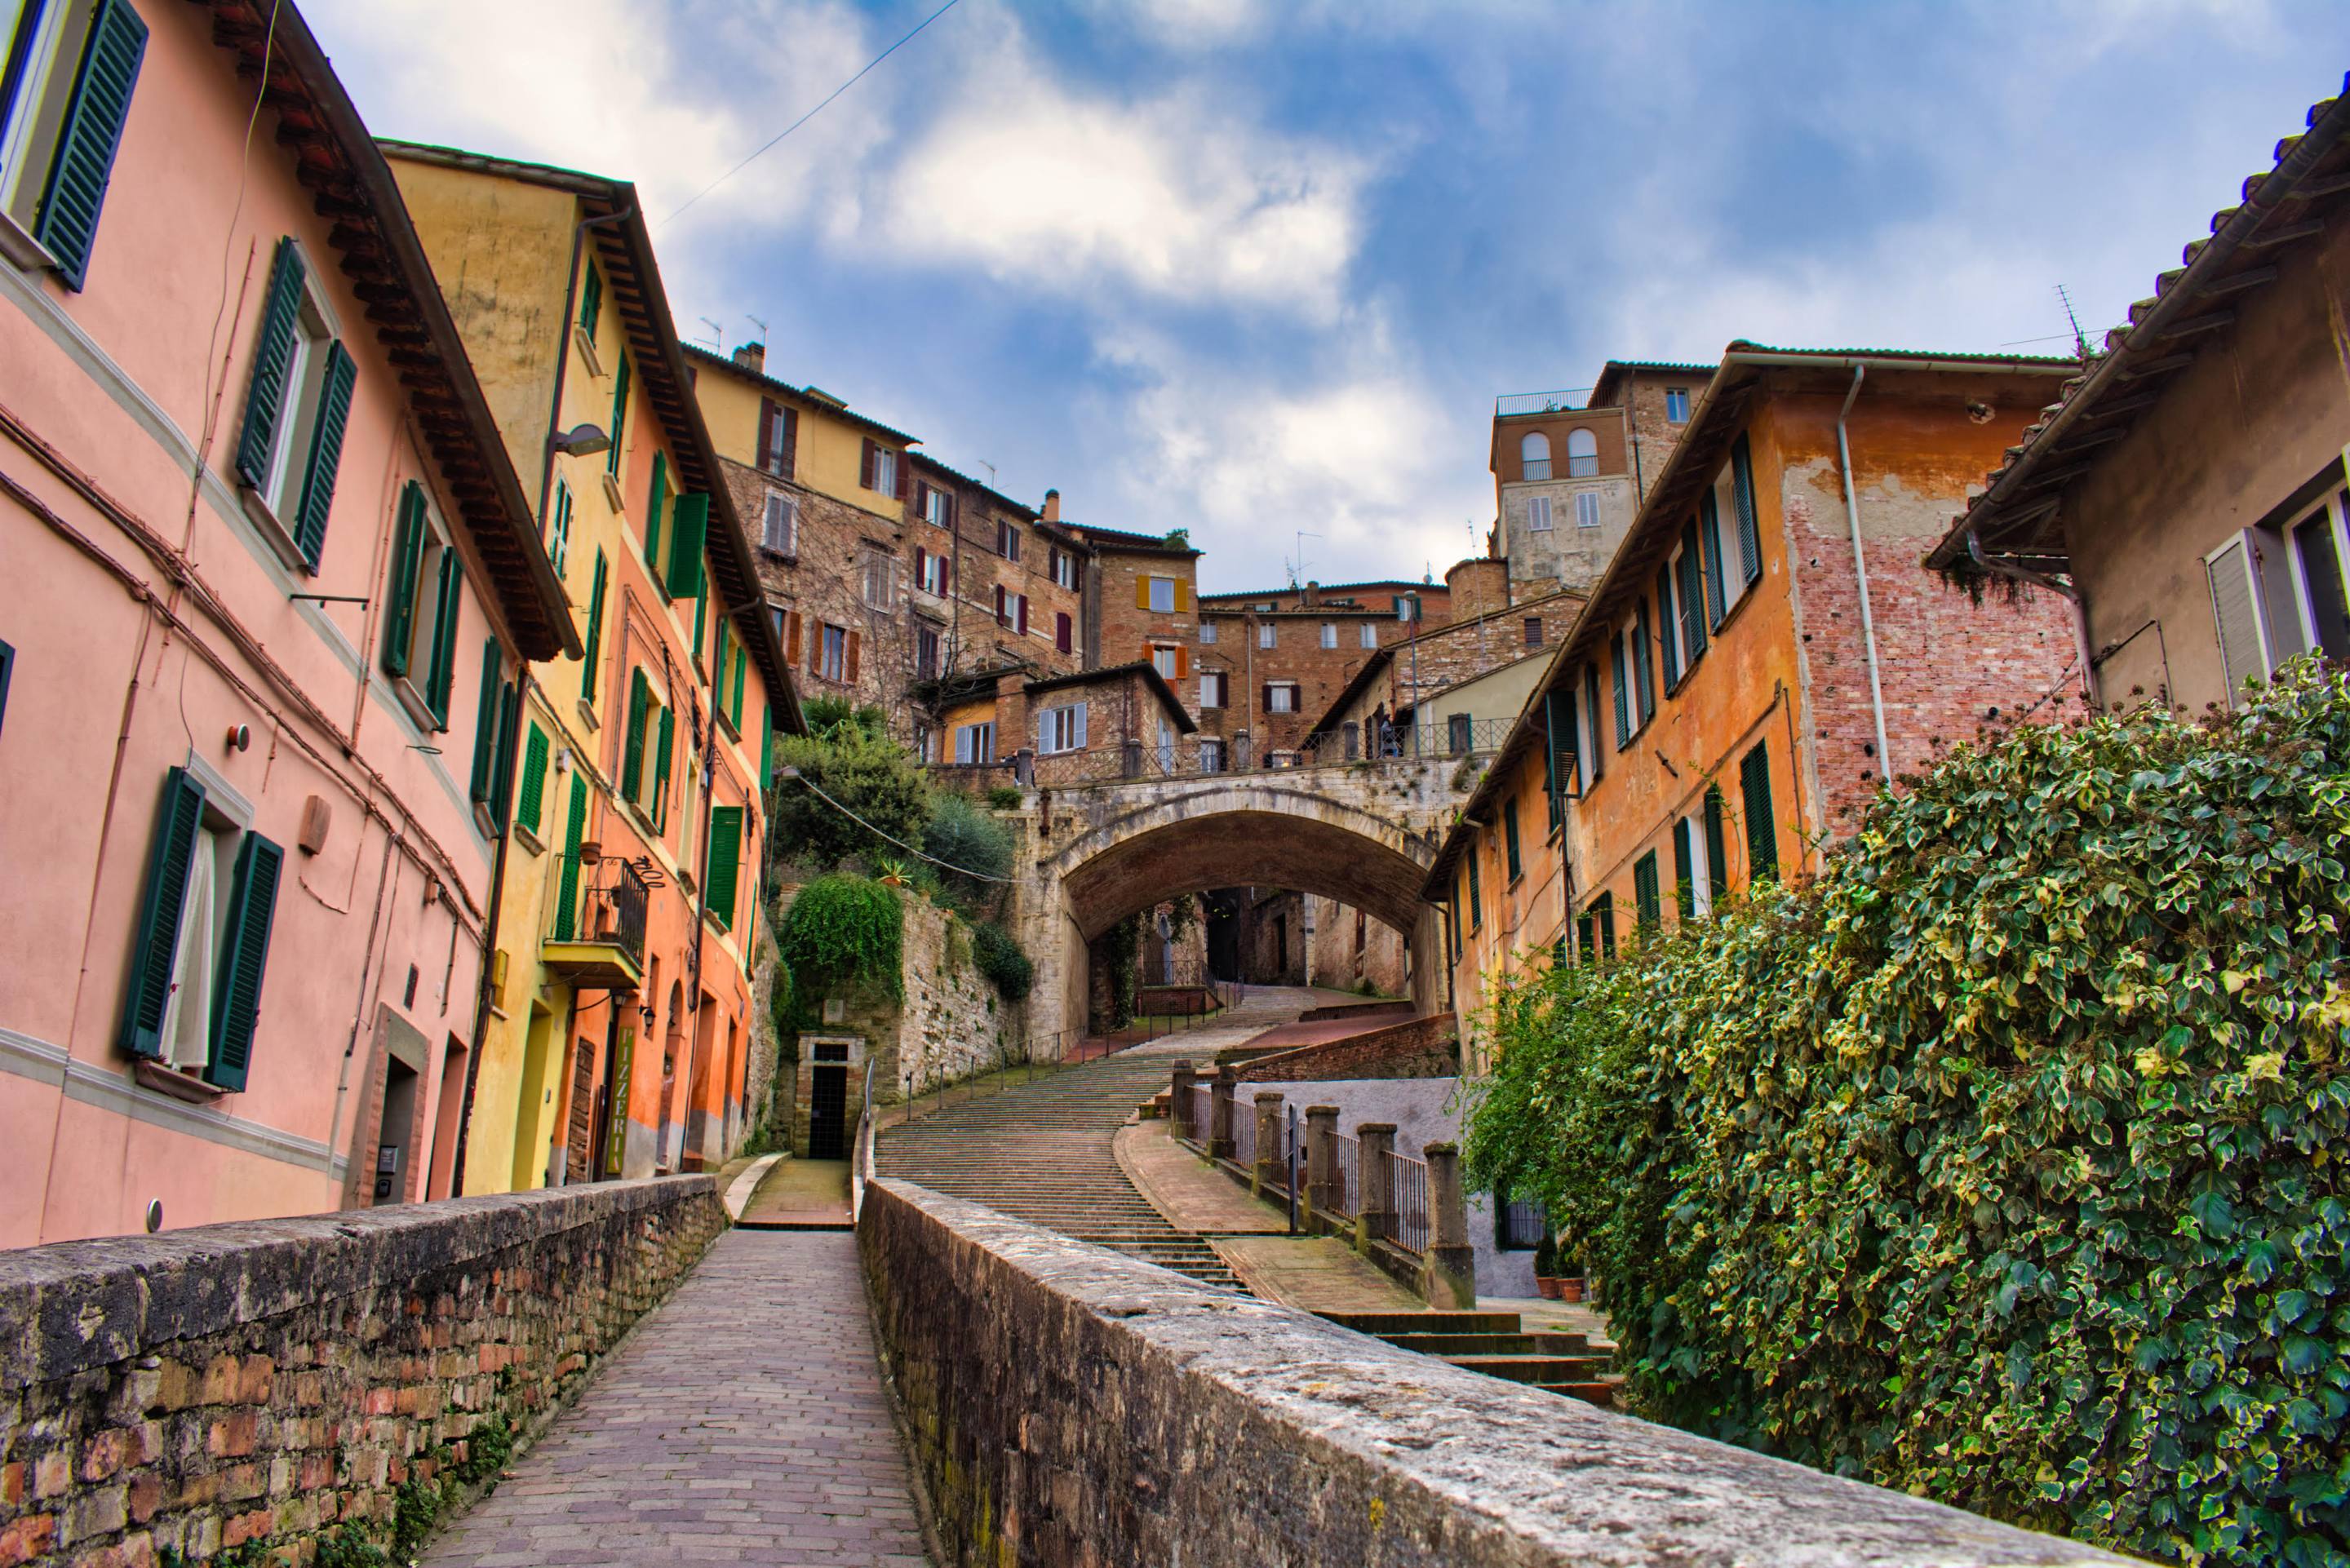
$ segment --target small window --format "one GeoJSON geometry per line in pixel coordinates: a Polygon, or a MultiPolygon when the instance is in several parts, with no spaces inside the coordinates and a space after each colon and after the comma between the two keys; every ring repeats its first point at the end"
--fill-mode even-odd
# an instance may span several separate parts
{"type": "Polygon", "coordinates": [[[1597,493],[1586,491],[1577,493],[1575,498],[1576,524],[1578,527],[1595,529],[1600,526],[1600,498],[1597,493]]]}
{"type": "Polygon", "coordinates": [[[1661,924],[1661,900],[1657,852],[1651,849],[1636,860],[1633,870],[1638,929],[1644,932],[1654,932],[1661,924]]]}
{"type": "Polygon", "coordinates": [[[1690,389],[1684,387],[1666,388],[1665,396],[1666,416],[1669,421],[1674,423],[1686,422],[1690,417],[1690,389]]]}
{"type": "Polygon", "coordinates": [[[1570,431],[1567,441],[1568,465],[1568,477],[1596,477],[1599,472],[1596,437],[1593,431],[1586,428],[1579,428],[1570,431]]]}
{"type": "Polygon", "coordinates": [[[315,273],[291,237],[279,241],[254,354],[234,464],[240,481],[275,526],[278,545],[313,573],[317,571],[355,381],[355,363],[334,335],[315,273]]]}
{"type": "Polygon", "coordinates": [[[1324,649],[1336,649],[1338,645],[1338,630],[1336,623],[1321,623],[1319,630],[1320,645],[1324,649]]]}
{"type": "Polygon", "coordinates": [[[572,495],[566,483],[559,478],[556,482],[548,524],[547,545],[550,563],[559,580],[567,576],[567,556],[574,507],[572,495]]]}
{"type": "Polygon", "coordinates": [[[764,548],[772,553],[788,557],[796,555],[796,504],[795,497],[782,492],[767,491],[764,499],[761,542],[764,548]]]}
{"type": "Polygon", "coordinates": [[[972,765],[993,763],[995,760],[995,725],[992,721],[956,727],[955,732],[955,762],[960,764],[972,765]]]}
{"type": "Polygon", "coordinates": [[[1020,559],[1021,536],[1017,528],[1008,523],[999,520],[997,549],[1000,556],[1008,562],[1017,563],[1020,559]]]}
{"type": "Polygon", "coordinates": [[[865,604],[871,607],[886,611],[892,607],[892,559],[874,553],[867,556],[863,564],[863,597],[865,604]]]}
{"type": "Polygon", "coordinates": [[[898,487],[898,465],[900,460],[899,455],[895,450],[877,445],[873,450],[872,470],[873,479],[868,488],[884,494],[896,494],[898,487]]]}
{"type": "Polygon", "coordinates": [[[1276,628],[1273,622],[1263,622],[1259,625],[1258,637],[1258,647],[1264,649],[1271,649],[1276,647],[1276,628]]]}
{"type": "Polygon", "coordinates": [[[1551,449],[1547,436],[1538,431],[1525,434],[1521,442],[1522,480],[1530,482],[1549,480],[1552,476],[1551,449]]]}
{"type": "Polygon", "coordinates": [[[822,626],[819,672],[824,679],[837,682],[844,682],[847,679],[847,633],[845,628],[827,624],[822,626]]]}
{"type": "Polygon", "coordinates": [[[950,525],[949,497],[945,492],[925,486],[923,490],[922,510],[924,520],[934,526],[943,529],[950,525]]]}
{"type": "Polygon", "coordinates": [[[1055,612],[1055,642],[1056,651],[1066,655],[1074,652],[1074,618],[1067,612],[1055,612]]]}
{"type": "Polygon", "coordinates": [[[916,667],[918,677],[926,680],[936,679],[940,672],[941,663],[941,640],[938,629],[923,624],[916,628],[916,667]]]}
{"type": "Polygon", "coordinates": [[[430,730],[445,729],[460,608],[462,571],[459,557],[419,482],[411,481],[403,488],[396,524],[381,662],[384,671],[402,683],[414,718],[430,730]]]}
{"type": "Polygon", "coordinates": [[[1266,687],[1266,707],[1270,713],[1293,713],[1299,711],[1300,686],[1294,682],[1271,682],[1266,687]]]}
{"type": "Polygon", "coordinates": [[[1172,578],[1153,576],[1149,579],[1149,609],[1158,613],[1172,613],[1176,607],[1176,581],[1172,578]]]}
{"type": "Polygon", "coordinates": [[[148,36],[146,26],[126,0],[40,4],[9,0],[7,22],[0,31],[0,207],[48,251],[70,288],[81,288],[97,223],[148,36]]]}
{"type": "Polygon", "coordinates": [[[1448,754],[1455,756],[1464,756],[1473,749],[1473,717],[1467,713],[1455,713],[1447,716],[1447,734],[1448,754]]]}
{"type": "Polygon", "coordinates": [[[1154,669],[1161,677],[1170,681],[1180,678],[1181,671],[1181,649],[1177,647],[1157,645],[1152,648],[1151,662],[1154,669]]]}
{"type": "Polygon", "coordinates": [[[1087,744],[1087,704],[1080,702],[1048,708],[1040,712],[1039,750],[1041,755],[1084,750],[1087,744]]]}
{"type": "Polygon", "coordinates": [[[789,479],[793,473],[797,411],[763,398],[761,403],[757,467],[766,473],[789,479]]]}
{"type": "Polygon", "coordinates": [[[1057,586],[1073,590],[1077,588],[1077,561],[1074,554],[1055,546],[1049,553],[1050,577],[1057,586]]]}
{"type": "Polygon", "coordinates": [[[1540,617],[1530,617],[1523,619],[1524,646],[1530,649],[1541,648],[1544,644],[1544,622],[1540,617]]]}
{"type": "Polygon", "coordinates": [[[1199,743],[1200,770],[1204,773],[1215,774],[1224,771],[1224,744],[1220,739],[1202,737],[1199,743]]]}
{"type": "Polygon", "coordinates": [[[1201,674],[1199,689],[1199,705],[1203,710],[1220,710],[1227,705],[1229,674],[1220,671],[1211,671],[1201,674]]]}
{"type": "Polygon", "coordinates": [[[1554,514],[1553,498],[1547,495],[1536,495],[1529,498],[1527,511],[1528,529],[1533,532],[1546,532],[1554,529],[1554,514]]]}
{"type": "Polygon", "coordinates": [[[915,553],[915,587],[920,591],[938,597],[944,597],[947,558],[918,546],[915,553]]]}
{"type": "Polygon", "coordinates": [[[1506,863],[1509,880],[1514,884],[1523,874],[1517,797],[1513,796],[1504,802],[1502,812],[1504,827],[1506,863]]]}
{"type": "Polygon", "coordinates": [[[1375,621],[1366,620],[1358,624],[1359,647],[1366,649],[1376,649],[1378,645],[1378,625],[1375,621]]]}
{"type": "Polygon", "coordinates": [[[1212,645],[1218,642],[1218,625],[1211,621],[1202,621],[1198,629],[1198,638],[1200,642],[1206,645],[1212,645]]]}

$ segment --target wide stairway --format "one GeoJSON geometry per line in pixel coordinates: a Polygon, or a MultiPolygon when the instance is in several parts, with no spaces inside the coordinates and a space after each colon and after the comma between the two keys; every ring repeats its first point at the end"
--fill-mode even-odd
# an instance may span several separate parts
{"type": "Polygon", "coordinates": [[[1612,1405],[1620,1378],[1609,1374],[1610,1357],[1579,1334],[1525,1331],[1516,1312],[1438,1311],[1417,1313],[1323,1311],[1316,1315],[1403,1348],[1433,1355],[1467,1369],[1605,1406],[1612,1405]]]}
{"type": "Polygon", "coordinates": [[[1045,1078],[960,1103],[879,1135],[877,1173],[985,1204],[1000,1212],[1157,1262],[1206,1283],[1237,1289],[1240,1282],[1203,1239],[1174,1229],[1135,1189],[1114,1158],[1113,1138],[1140,1102],[1166,1085],[1172,1063],[1187,1058],[1204,1064],[1222,1046],[1238,1043],[1315,1003],[1305,992],[1253,991],[1246,1002],[1205,1029],[1153,1041],[1112,1056],[1062,1070],[1045,1078]]]}

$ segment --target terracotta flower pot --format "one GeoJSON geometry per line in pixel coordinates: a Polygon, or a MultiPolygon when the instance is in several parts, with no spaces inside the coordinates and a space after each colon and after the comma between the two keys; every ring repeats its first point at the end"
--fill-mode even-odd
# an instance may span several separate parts
{"type": "Polygon", "coordinates": [[[1554,1277],[1538,1275],[1535,1282],[1540,1298],[1547,1300],[1559,1300],[1560,1287],[1560,1281],[1554,1277]]]}
{"type": "Polygon", "coordinates": [[[1583,1301],[1585,1282],[1580,1276],[1563,1278],[1557,1282],[1559,1292],[1557,1299],[1568,1303],[1579,1303],[1583,1301]]]}

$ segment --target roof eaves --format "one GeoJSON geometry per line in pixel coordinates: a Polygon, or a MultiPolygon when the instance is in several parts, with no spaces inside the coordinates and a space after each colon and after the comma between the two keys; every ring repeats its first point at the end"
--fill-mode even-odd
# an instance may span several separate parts
{"type": "Polygon", "coordinates": [[[838,419],[891,441],[910,447],[920,444],[921,439],[860,413],[828,394],[821,393],[812,386],[795,386],[761,371],[753,371],[729,356],[688,341],[681,346],[687,358],[755,383],[771,391],[791,399],[810,410],[838,419]]]}

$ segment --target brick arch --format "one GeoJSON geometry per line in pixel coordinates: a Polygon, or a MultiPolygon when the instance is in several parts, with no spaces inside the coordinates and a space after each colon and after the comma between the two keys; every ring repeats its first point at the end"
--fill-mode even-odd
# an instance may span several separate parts
{"type": "Polygon", "coordinates": [[[1434,845],[1393,820],[1310,791],[1259,783],[1214,785],[1151,802],[1081,833],[1052,858],[1070,914],[1088,940],[1126,916],[1177,894],[1241,885],[1277,887],[1340,899],[1403,931],[1412,931],[1425,909],[1419,891],[1433,857],[1434,845]]]}

